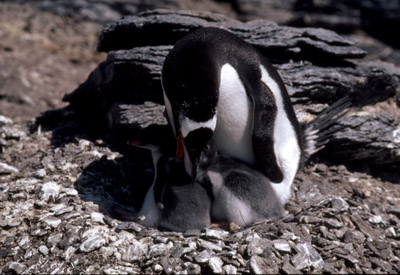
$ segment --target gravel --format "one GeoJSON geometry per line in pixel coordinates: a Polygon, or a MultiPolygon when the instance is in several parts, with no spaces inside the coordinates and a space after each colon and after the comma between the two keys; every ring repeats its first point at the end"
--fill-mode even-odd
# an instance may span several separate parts
{"type": "Polygon", "coordinates": [[[82,139],[57,147],[52,145],[52,132],[26,133],[18,140],[10,140],[5,153],[1,155],[1,161],[5,162],[4,156],[14,158],[18,172],[0,175],[1,200],[0,205],[0,243],[0,266],[3,273],[136,273],[201,273],[210,272],[219,274],[234,273],[321,273],[396,273],[400,271],[399,204],[400,185],[383,181],[361,172],[352,172],[341,166],[311,163],[296,177],[292,198],[286,206],[288,214],[280,220],[261,223],[245,228],[233,227],[229,229],[209,228],[178,233],[145,228],[133,222],[125,222],[120,218],[133,207],[135,198],[132,175],[121,178],[121,171],[127,171],[128,159],[98,142],[82,139]],[[67,170],[62,169],[67,163],[76,164],[67,170]],[[362,194],[369,190],[374,196],[366,197],[362,194]],[[34,146],[28,154],[22,150],[34,146]],[[121,197],[123,189],[127,194],[121,197]],[[41,161],[46,156],[46,162],[41,161]]]}

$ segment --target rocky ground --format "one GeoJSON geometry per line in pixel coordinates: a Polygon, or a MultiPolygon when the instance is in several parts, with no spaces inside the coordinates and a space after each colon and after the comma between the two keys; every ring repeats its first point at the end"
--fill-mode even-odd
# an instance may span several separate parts
{"type": "MultiPolygon", "coordinates": [[[[33,6],[8,3],[0,3],[0,173],[0,270],[5,273],[207,273],[400,273],[400,178],[396,170],[377,171],[362,163],[352,165],[342,160],[330,160],[321,155],[312,159],[295,180],[292,199],[286,206],[289,214],[280,220],[261,223],[245,228],[232,227],[228,229],[213,228],[183,232],[167,232],[144,228],[134,223],[123,223],[126,217],[135,213],[153,176],[149,152],[129,147],[92,121],[88,124],[80,124],[73,109],[61,109],[67,105],[61,102],[63,94],[73,91],[106,56],[95,51],[98,36],[103,26],[95,22],[44,12],[33,6]],[[35,124],[35,119],[43,111],[56,110],[40,121],[44,124],[35,124]]],[[[396,49],[390,48],[390,55],[371,38],[358,34],[364,45],[373,45],[376,59],[396,55],[396,49]]],[[[398,117],[394,96],[383,103],[391,107],[393,121],[386,124],[393,125],[398,117]]],[[[382,117],[378,107],[374,105],[362,110],[363,114],[370,112],[376,117],[382,117]]],[[[154,105],[147,102],[145,108],[154,109],[154,105]]]]}

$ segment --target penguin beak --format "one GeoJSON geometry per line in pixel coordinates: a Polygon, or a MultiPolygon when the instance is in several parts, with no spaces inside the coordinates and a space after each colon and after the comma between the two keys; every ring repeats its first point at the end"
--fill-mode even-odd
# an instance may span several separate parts
{"type": "Polygon", "coordinates": [[[176,153],[176,157],[179,159],[183,159],[184,157],[184,147],[183,138],[182,134],[179,134],[177,138],[176,153]]]}
{"type": "MultiPolygon", "coordinates": [[[[182,134],[180,134],[176,139],[176,157],[179,159],[185,159],[185,151],[182,134]]],[[[190,172],[190,176],[192,180],[193,183],[196,178],[196,174],[195,167],[197,167],[193,165],[192,158],[189,156],[186,160],[188,164],[190,172]]]]}
{"type": "MultiPolygon", "coordinates": [[[[184,140],[182,134],[179,134],[177,138],[176,155],[177,158],[180,159],[185,159],[184,140]]],[[[192,180],[192,182],[194,182],[196,177],[196,169],[197,165],[193,165],[193,162],[191,157],[189,156],[186,160],[188,164],[190,172],[190,176],[192,180]]]]}
{"type": "Polygon", "coordinates": [[[190,167],[190,174],[192,181],[192,183],[194,183],[196,179],[197,173],[197,160],[194,166],[193,163],[190,159],[189,161],[190,167]]]}
{"type": "Polygon", "coordinates": [[[187,134],[182,142],[184,145],[184,155],[185,165],[187,173],[191,176],[193,182],[195,182],[198,170],[198,166],[200,161],[200,157],[207,144],[212,137],[213,131],[209,128],[199,128],[194,130],[193,130],[187,134]]]}
{"type": "Polygon", "coordinates": [[[129,141],[128,142],[127,141],[128,145],[136,147],[140,147],[142,144],[140,141],[136,140],[134,141],[129,141]]]}

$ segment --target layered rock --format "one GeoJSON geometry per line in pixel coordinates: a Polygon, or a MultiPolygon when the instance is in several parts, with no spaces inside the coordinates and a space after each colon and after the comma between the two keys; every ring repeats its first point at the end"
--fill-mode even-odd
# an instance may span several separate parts
{"type": "MultiPolygon", "coordinates": [[[[175,42],[186,34],[198,28],[210,26],[226,28],[256,47],[275,65],[284,80],[300,120],[307,122],[333,102],[346,95],[351,95],[355,107],[362,110],[354,113],[352,118],[338,124],[356,132],[363,124],[362,137],[349,130],[337,134],[327,146],[331,152],[335,152],[334,156],[350,160],[364,161],[375,166],[397,167],[400,159],[397,131],[400,127],[397,118],[392,118],[390,123],[386,123],[387,119],[376,119],[372,121],[372,117],[360,117],[364,106],[387,100],[396,94],[400,78],[400,70],[389,63],[379,62],[366,62],[361,59],[366,53],[355,46],[355,42],[328,30],[308,28],[281,27],[269,21],[259,20],[244,23],[211,13],[182,11],[154,10],[135,16],[126,17],[117,22],[105,26],[99,38],[98,49],[109,53],[107,58],[76,91],[65,96],[64,100],[69,102],[71,108],[77,111],[86,111],[89,104],[97,106],[95,114],[105,116],[112,106],[123,104],[141,104],[145,101],[152,101],[158,104],[163,104],[160,78],[163,61],[175,42]],[[377,141],[384,139],[385,145],[377,141]],[[371,123],[375,126],[368,128],[371,123]],[[366,147],[370,148],[366,154],[366,147]],[[380,129],[377,135],[376,129],[380,129]]],[[[116,123],[115,112],[111,115],[116,123]]],[[[394,113],[398,107],[393,103],[394,113]]]]}

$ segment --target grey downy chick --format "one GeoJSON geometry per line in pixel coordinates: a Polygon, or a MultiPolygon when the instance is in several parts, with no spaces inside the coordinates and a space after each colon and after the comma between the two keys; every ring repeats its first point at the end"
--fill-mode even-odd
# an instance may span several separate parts
{"type": "Polygon", "coordinates": [[[172,158],[168,160],[167,169],[167,178],[165,187],[162,195],[163,207],[160,211],[160,215],[157,226],[163,229],[178,231],[185,231],[191,229],[202,229],[210,226],[211,222],[210,214],[211,204],[211,198],[206,188],[198,181],[192,182],[191,178],[186,174],[183,160],[172,158]]]}
{"type": "Polygon", "coordinates": [[[162,137],[158,136],[157,139],[150,139],[146,142],[141,141],[139,144],[134,145],[150,150],[152,154],[153,163],[155,174],[153,182],[147,193],[142,206],[140,210],[136,221],[140,224],[149,227],[157,227],[163,229],[177,231],[185,231],[189,229],[201,229],[210,226],[210,215],[211,199],[205,188],[198,182],[192,183],[191,178],[186,174],[183,160],[170,156],[174,155],[166,149],[164,144],[158,140],[162,137]]]}
{"type": "Polygon", "coordinates": [[[279,218],[283,216],[285,212],[281,201],[272,187],[274,184],[269,181],[266,176],[257,170],[241,162],[222,155],[217,155],[217,149],[212,140],[211,140],[203,153],[207,159],[204,163],[209,164],[208,167],[200,167],[201,171],[198,171],[198,180],[211,191],[213,199],[211,210],[211,217],[213,221],[219,222],[223,221],[236,224],[243,227],[261,221],[279,218]]]}

